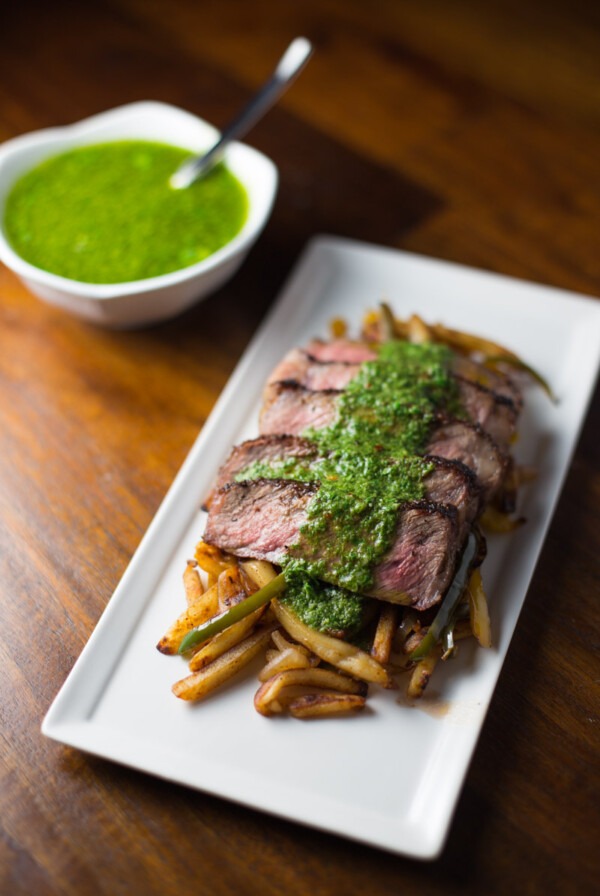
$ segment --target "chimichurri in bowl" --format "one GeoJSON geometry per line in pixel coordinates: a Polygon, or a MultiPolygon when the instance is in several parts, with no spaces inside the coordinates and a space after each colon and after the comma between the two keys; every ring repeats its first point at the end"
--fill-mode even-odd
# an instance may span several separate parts
{"type": "Polygon", "coordinates": [[[277,169],[264,155],[239,142],[229,146],[223,162],[204,178],[182,191],[169,187],[169,178],[187,156],[208,149],[219,134],[209,124],[184,111],[162,103],[144,102],[121,107],[67,127],[46,130],[16,138],[0,146],[0,257],[38,297],[96,322],[117,327],[138,326],[172,317],[218,288],[236,271],[267,222],[277,189],[277,169]]]}
{"type": "Polygon", "coordinates": [[[202,261],[224,246],[240,232],[247,216],[247,191],[223,163],[184,190],[173,189],[169,184],[170,176],[190,154],[187,150],[151,141],[127,140],[78,147],[50,157],[18,179],[7,196],[4,213],[5,232],[13,248],[24,260],[46,271],[78,281],[105,284],[129,282],[163,275],[202,261]]]}

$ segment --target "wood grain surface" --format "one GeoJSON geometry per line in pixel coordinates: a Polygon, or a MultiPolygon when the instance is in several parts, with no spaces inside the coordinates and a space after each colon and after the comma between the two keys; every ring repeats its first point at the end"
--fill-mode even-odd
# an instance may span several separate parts
{"type": "Polygon", "coordinates": [[[316,41],[317,54],[295,86],[247,140],[273,158],[281,172],[281,188],[270,224],[241,271],[218,293],[171,323],[127,332],[101,331],[33,298],[7,269],[0,267],[0,767],[1,783],[0,892],[4,894],[284,894],[577,894],[594,892],[598,882],[598,632],[600,471],[597,464],[600,405],[596,392],[441,858],[431,864],[414,862],[252,811],[71,750],[41,737],[40,722],[81,651],[220,391],[308,238],[322,232],[345,235],[599,296],[600,15],[589,2],[434,0],[422,4],[389,0],[305,0],[301,4],[266,0],[96,0],[49,3],[24,0],[0,6],[0,141],[37,128],[66,123],[135,99],[172,101],[222,126],[267,74],[289,39],[301,33],[316,41]]]}

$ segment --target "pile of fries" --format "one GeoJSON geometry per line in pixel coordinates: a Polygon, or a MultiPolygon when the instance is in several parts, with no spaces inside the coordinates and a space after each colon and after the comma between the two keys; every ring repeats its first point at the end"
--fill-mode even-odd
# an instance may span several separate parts
{"type": "MultiPolygon", "coordinates": [[[[369,643],[359,646],[308,627],[277,596],[188,650],[180,650],[187,634],[221,616],[272,582],[279,573],[269,562],[258,560],[239,560],[201,541],[182,575],[187,606],[156,645],[163,654],[184,654],[190,673],[173,685],[173,694],[186,701],[201,701],[262,655],[264,660],[254,701],[255,709],[265,717],[286,713],[298,718],[337,716],[358,712],[366,706],[369,687],[397,688],[400,673],[407,677],[406,693],[411,700],[421,698],[437,664],[456,654],[456,640],[472,637],[486,649],[492,643],[488,608],[479,567],[471,572],[452,632],[416,661],[413,655],[429,631],[430,617],[422,617],[410,608],[382,602],[375,622],[363,637],[369,643]]],[[[367,313],[363,321],[362,338],[373,343],[392,336],[416,342],[429,341],[444,342],[456,351],[484,359],[491,366],[504,363],[532,375],[548,391],[547,384],[512,353],[495,343],[439,325],[429,325],[416,315],[404,321],[392,318],[384,305],[381,310],[367,313]]],[[[509,532],[522,521],[490,507],[478,522],[489,531],[509,532]]],[[[531,477],[531,470],[513,468],[514,488],[531,477]]],[[[346,323],[337,319],[331,325],[333,338],[346,336],[346,323]]]]}
{"type": "MultiPolygon", "coordinates": [[[[396,674],[409,673],[407,695],[414,700],[422,695],[438,661],[447,658],[439,647],[414,664],[408,656],[428,632],[414,611],[382,602],[369,651],[306,626],[283,602],[275,598],[185,654],[190,673],[172,686],[173,693],[185,701],[200,701],[239,673],[259,655],[264,656],[264,664],[258,675],[259,686],[254,697],[255,710],[266,716],[288,713],[296,718],[312,718],[353,713],[365,708],[370,684],[389,689],[397,687],[396,674]]],[[[194,559],[188,561],[183,576],[187,606],[159,641],[157,648],[165,654],[177,654],[183,639],[187,633],[248,598],[277,575],[273,566],[265,561],[237,561],[209,544],[199,542],[194,559]]],[[[468,617],[456,626],[454,639],[474,636],[483,647],[491,644],[489,617],[479,570],[472,574],[468,590],[468,617]]]]}

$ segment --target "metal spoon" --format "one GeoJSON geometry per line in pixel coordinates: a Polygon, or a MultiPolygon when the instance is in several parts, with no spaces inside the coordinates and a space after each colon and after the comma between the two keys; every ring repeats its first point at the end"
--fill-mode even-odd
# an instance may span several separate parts
{"type": "Polygon", "coordinates": [[[305,66],[313,51],[313,46],[306,38],[300,37],[293,40],[280,60],[273,74],[238,115],[223,131],[216,143],[205,153],[185,161],[171,177],[169,183],[175,189],[185,188],[209,171],[221,158],[227,145],[247,132],[270,108],[305,66]]]}

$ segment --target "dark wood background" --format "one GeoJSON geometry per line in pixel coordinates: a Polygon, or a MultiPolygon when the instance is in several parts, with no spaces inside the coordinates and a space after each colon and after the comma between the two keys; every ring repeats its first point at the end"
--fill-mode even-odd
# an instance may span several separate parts
{"type": "Polygon", "coordinates": [[[82,754],[41,737],[40,721],[72,667],[226,380],[310,235],[323,231],[350,236],[595,295],[599,295],[600,13],[582,0],[396,2],[392,0],[219,0],[97,0],[47,3],[21,0],[0,7],[0,141],[39,127],[64,124],[124,102],[151,98],[175,103],[221,126],[268,73],[288,40],[300,33],[314,39],[318,51],[301,79],[248,139],[280,166],[281,187],[273,217],[247,263],[221,292],[171,323],[132,332],[102,331],[42,304],[0,266],[0,763],[1,785],[0,892],[8,894],[199,894],[592,893],[598,881],[598,707],[597,624],[600,475],[598,467],[599,402],[596,394],[473,761],[441,859],[431,864],[417,863],[276,819],[82,754]]]}

